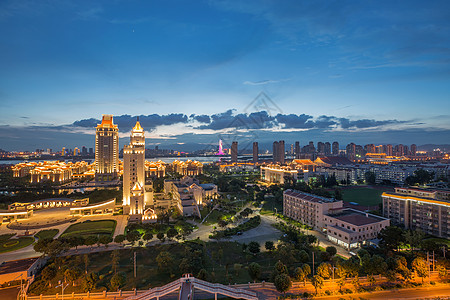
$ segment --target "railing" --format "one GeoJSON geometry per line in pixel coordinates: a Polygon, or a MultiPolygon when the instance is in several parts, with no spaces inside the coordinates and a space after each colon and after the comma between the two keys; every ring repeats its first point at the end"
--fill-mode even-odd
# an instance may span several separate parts
{"type": "Polygon", "coordinates": [[[181,279],[178,279],[161,287],[157,287],[149,290],[139,295],[137,295],[126,298],[128,300],[144,300],[151,299],[157,297],[161,297],[175,291],[180,288],[182,282],[181,279]]]}
{"type": "Polygon", "coordinates": [[[192,282],[195,288],[214,294],[219,294],[238,299],[256,300],[258,299],[257,294],[254,292],[234,287],[224,285],[215,283],[212,283],[194,278],[192,278],[192,282]]]}

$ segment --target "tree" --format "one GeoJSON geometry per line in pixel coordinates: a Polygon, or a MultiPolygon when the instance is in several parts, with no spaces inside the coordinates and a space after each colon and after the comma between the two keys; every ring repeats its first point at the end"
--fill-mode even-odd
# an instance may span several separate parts
{"type": "Polygon", "coordinates": [[[332,269],[332,268],[331,264],[327,263],[321,263],[318,268],[317,271],[317,275],[318,275],[324,279],[327,279],[331,277],[332,269]]]}
{"type": "Polygon", "coordinates": [[[45,239],[40,239],[34,244],[33,249],[37,252],[43,253],[44,255],[48,254],[48,245],[54,240],[51,238],[43,238],[45,239]]]}
{"type": "Polygon", "coordinates": [[[79,278],[81,274],[80,270],[77,268],[69,268],[65,270],[64,275],[67,280],[72,282],[79,278]]]}
{"type": "Polygon", "coordinates": [[[99,243],[100,243],[106,246],[107,248],[107,245],[113,241],[112,237],[111,237],[108,235],[103,235],[99,237],[99,243]]]}
{"type": "Polygon", "coordinates": [[[306,281],[306,275],[301,267],[297,267],[294,272],[294,278],[297,280],[302,281],[306,281]]]}
{"type": "Polygon", "coordinates": [[[420,248],[424,239],[425,238],[425,234],[420,230],[409,230],[405,232],[404,231],[403,237],[404,241],[411,246],[412,250],[413,250],[416,248],[420,248]]]}
{"type": "Polygon", "coordinates": [[[113,275],[110,281],[111,286],[113,290],[120,290],[118,289],[126,284],[126,274],[122,272],[120,272],[113,275]]]}
{"type": "Polygon", "coordinates": [[[137,230],[131,230],[127,233],[126,238],[126,240],[132,244],[133,246],[134,244],[134,243],[140,239],[141,235],[137,230]]]}
{"type": "Polygon", "coordinates": [[[87,274],[83,280],[82,283],[82,287],[85,292],[92,291],[96,286],[97,281],[98,283],[99,277],[96,273],[90,272],[92,273],[87,274]]]}
{"type": "Polygon", "coordinates": [[[56,276],[57,272],[56,268],[55,268],[54,264],[50,264],[52,265],[49,265],[42,270],[41,275],[43,280],[48,282],[52,280],[56,276]]]}
{"type": "Polygon", "coordinates": [[[392,250],[397,248],[404,242],[403,237],[403,231],[401,228],[394,226],[387,226],[381,230],[378,236],[380,240],[380,244],[389,250],[392,250]]]}
{"type": "Polygon", "coordinates": [[[290,277],[286,274],[280,274],[275,277],[274,284],[277,290],[278,291],[283,293],[285,292],[291,287],[292,283],[290,277]]]}
{"type": "Polygon", "coordinates": [[[304,250],[301,250],[299,253],[298,257],[299,257],[300,262],[305,263],[309,262],[310,258],[309,254],[304,250]]]}
{"type": "Polygon", "coordinates": [[[275,265],[275,270],[274,270],[276,275],[284,274],[288,274],[288,271],[286,265],[284,264],[280,261],[278,261],[275,265]]]}
{"type": "Polygon", "coordinates": [[[445,279],[447,275],[447,271],[444,265],[442,264],[437,264],[436,267],[436,269],[438,273],[438,275],[441,280],[445,279]]]}
{"type": "Polygon", "coordinates": [[[422,284],[424,280],[424,279],[428,274],[428,266],[426,261],[421,257],[416,257],[413,261],[412,263],[412,267],[415,272],[417,275],[418,276],[422,278],[422,284]]]}
{"type": "Polygon", "coordinates": [[[315,289],[317,295],[318,292],[318,289],[321,289],[323,286],[324,282],[322,277],[318,275],[314,275],[312,278],[311,282],[315,289]]]}
{"type": "Polygon", "coordinates": [[[335,272],[335,276],[337,284],[339,287],[339,291],[342,291],[342,287],[344,286],[347,273],[344,267],[339,263],[338,262],[335,272]]]}
{"type": "Polygon", "coordinates": [[[248,244],[248,249],[251,253],[255,255],[256,254],[260,252],[260,247],[259,243],[258,243],[254,241],[253,241],[248,244]]]}
{"type": "Polygon", "coordinates": [[[164,242],[165,236],[163,232],[158,232],[157,237],[161,242],[164,242]]]}
{"type": "Polygon", "coordinates": [[[202,268],[198,273],[196,277],[197,278],[201,280],[206,280],[207,278],[207,272],[206,270],[202,268]]]}
{"type": "Polygon", "coordinates": [[[170,240],[171,239],[177,235],[178,233],[178,231],[174,228],[170,228],[167,232],[167,236],[170,240]]]}
{"type": "Polygon", "coordinates": [[[236,263],[235,265],[234,263],[233,269],[234,267],[236,278],[239,274],[240,269],[241,271],[242,265],[243,264],[240,264],[236,263]]]}
{"type": "Polygon", "coordinates": [[[152,239],[153,239],[153,234],[150,232],[148,232],[144,234],[143,239],[148,242],[149,241],[152,239]]]}
{"type": "Polygon", "coordinates": [[[160,252],[156,258],[156,259],[158,266],[158,270],[160,271],[167,270],[170,272],[173,261],[173,257],[172,256],[169,252],[165,251],[161,251],[163,252],[160,252]]]}
{"type": "Polygon", "coordinates": [[[117,243],[122,244],[125,240],[125,235],[120,234],[118,235],[114,238],[114,242],[117,243]]]}
{"type": "Polygon", "coordinates": [[[254,281],[258,279],[260,279],[259,278],[261,274],[261,266],[257,263],[254,262],[250,264],[248,268],[248,272],[250,276],[254,281]]]}
{"type": "Polygon", "coordinates": [[[331,256],[329,257],[333,257],[335,254],[336,256],[337,250],[336,248],[332,246],[328,246],[327,248],[326,246],[326,252],[331,256]]]}
{"type": "Polygon", "coordinates": [[[86,246],[91,246],[97,243],[98,239],[97,236],[93,235],[89,235],[84,241],[86,246]]]}
{"type": "Polygon", "coordinates": [[[366,274],[368,274],[368,279],[372,286],[376,281],[374,275],[383,274],[384,274],[387,268],[387,264],[382,257],[378,255],[374,255],[370,258],[370,254],[367,254],[363,256],[362,261],[362,267],[366,274]]]}
{"type": "Polygon", "coordinates": [[[117,272],[117,267],[119,263],[120,258],[118,249],[111,252],[111,264],[114,270],[114,274],[118,273],[117,272]]]}
{"type": "Polygon", "coordinates": [[[272,241],[266,241],[265,244],[265,248],[267,251],[271,251],[275,248],[274,246],[274,242],[272,241]]]}

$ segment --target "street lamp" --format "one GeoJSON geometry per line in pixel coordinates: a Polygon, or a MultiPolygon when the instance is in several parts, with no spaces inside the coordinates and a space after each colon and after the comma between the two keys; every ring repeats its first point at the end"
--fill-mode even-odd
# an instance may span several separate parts
{"type": "Polygon", "coordinates": [[[56,288],[60,287],[62,288],[62,292],[61,299],[64,299],[64,291],[67,287],[69,284],[68,282],[64,287],[64,283],[63,282],[62,284],[60,280],[59,282],[60,284],[57,286],[54,287],[56,288]]]}

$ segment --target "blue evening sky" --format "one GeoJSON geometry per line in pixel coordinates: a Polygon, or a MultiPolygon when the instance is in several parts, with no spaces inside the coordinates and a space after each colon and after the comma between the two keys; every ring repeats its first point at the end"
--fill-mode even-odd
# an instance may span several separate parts
{"type": "MultiPolygon", "coordinates": [[[[74,0],[40,1],[2,0],[0,4],[0,125],[0,148],[6,149],[47,147],[38,137],[29,144],[15,144],[15,140],[29,130],[69,131],[59,127],[90,118],[100,119],[103,113],[134,116],[155,114],[165,116],[176,113],[214,116],[233,109],[233,114],[250,113],[245,109],[260,92],[265,92],[277,106],[276,114],[299,116],[305,114],[316,120],[323,115],[337,119],[381,121],[369,126],[344,127],[341,120],[325,128],[332,141],[332,133],[341,134],[347,130],[360,134],[362,130],[377,133],[375,143],[384,143],[380,132],[389,130],[389,142],[401,141],[404,132],[421,132],[432,139],[406,140],[402,143],[448,143],[450,126],[450,1],[444,1],[148,1],[78,1],[74,0]]],[[[188,126],[179,121],[151,128],[154,139],[193,133],[197,135],[217,134],[222,128],[202,128],[189,117],[188,126]]],[[[289,129],[306,129],[296,123],[290,127],[279,118],[274,121],[276,130],[293,134],[289,129]]],[[[64,146],[64,142],[47,142],[54,147],[64,146]]],[[[83,135],[83,127],[72,126],[83,135]]]]}

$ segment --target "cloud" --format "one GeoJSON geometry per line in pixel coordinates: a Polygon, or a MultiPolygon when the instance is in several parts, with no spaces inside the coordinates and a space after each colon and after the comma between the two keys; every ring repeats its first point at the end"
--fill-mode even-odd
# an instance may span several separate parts
{"type": "Polygon", "coordinates": [[[253,82],[254,81],[244,81],[243,84],[246,85],[252,85],[256,86],[261,85],[265,85],[274,83],[278,83],[288,81],[290,80],[290,78],[288,79],[270,80],[265,80],[253,82]]]}
{"type": "MultiPolygon", "coordinates": [[[[139,120],[142,126],[148,131],[154,130],[157,126],[166,125],[171,125],[179,123],[187,123],[189,119],[185,114],[177,114],[173,114],[163,115],[156,114],[146,115],[140,115],[139,120]]],[[[120,116],[114,116],[113,120],[115,124],[117,124],[119,128],[119,131],[124,132],[130,131],[135,124],[137,119],[135,116],[127,115],[122,115],[120,116]]],[[[93,128],[100,124],[102,120],[92,118],[76,121],[72,124],[75,126],[93,128]]]]}
{"type": "Polygon", "coordinates": [[[346,118],[338,118],[340,126],[344,129],[357,128],[361,129],[366,128],[370,128],[394,124],[403,124],[408,123],[407,121],[391,120],[387,120],[379,121],[371,119],[350,120],[346,118]]]}
{"type": "Polygon", "coordinates": [[[211,116],[211,123],[207,125],[202,125],[196,128],[201,129],[208,129],[219,130],[232,128],[241,129],[258,129],[269,128],[273,127],[276,123],[275,117],[271,116],[265,111],[256,112],[248,114],[241,113],[241,114],[234,115],[232,109],[220,114],[215,114],[211,116]]]}
{"type": "Polygon", "coordinates": [[[194,114],[190,115],[190,118],[195,120],[201,123],[210,123],[211,121],[211,117],[207,115],[197,115],[194,114]]]}
{"type": "Polygon", "coordinates": [[[312,116],[304,114],[299,115],[293,114],[286,115],[282,114],[278,114],[275,119],[280,123],[284,124],[284,128],[313,128],[314,126],[314,122],[310,121],[309,120],[313,118],[312,116]]]}

